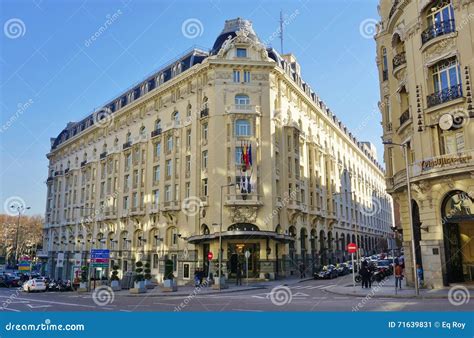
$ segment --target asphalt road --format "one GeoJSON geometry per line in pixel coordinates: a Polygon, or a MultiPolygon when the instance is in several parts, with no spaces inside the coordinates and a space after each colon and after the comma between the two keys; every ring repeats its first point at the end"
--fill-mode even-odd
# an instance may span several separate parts
{"type": "Polygon", "coordinates": [[[15,289],[0,288],[0,311],[25,312],[76,311],[118,311],[123,312],[146,311],[227,311],[237,312],[288,311],[352,311],[356,308],[360,311],[474,311],[474,300],[460,306],[454,306],[446,299],[418,299],[376,298],[366,299],[359,297],[336,295],[326,291],[336,284],[337,280],[321,281],[312,280],[284,287],[274,289],[275,285],[267,285],[264,289],[207,295],[173,296],[159,296],[131,297],[125,292],[114,294],[113,301],[109,298],[98,299],[94,300],[91,293],[86,294],[73,292],[57,293],[31,293],[19,292],[15,289]]]}

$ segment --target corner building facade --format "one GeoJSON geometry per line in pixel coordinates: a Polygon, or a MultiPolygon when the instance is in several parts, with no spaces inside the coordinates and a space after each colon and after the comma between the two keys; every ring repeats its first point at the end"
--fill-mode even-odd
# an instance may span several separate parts
{"type": "Polygon", "coordinates": [[[412,199],[408,202],[404,148],[389,143],[385,147],[387,190],[394,198],[395,210],[399,210],[402,227],[408,281],[413,284],[411,238],[415,241],[416,263],[424,268],[424,286],[431,288],[455,283],[472,282],[474,277],[474,203],[474,131],[472,97],[472,71],[474,64],[473,44],[474,20],[474,2],[465,0],[421,1],[380,1],[379,11],[381,20],[376,36],[381,98],[380,104],[385,141],[405,145],[407,152],[412,199]],[[414,234],[410,226],[410,216],[414,225],[414,234]],[[412,214],[409,213],[409,202],[412,207],[412,214]]]}
{"type": "Polygon", "coordinates": [[[310,271],[324,264],[340,262],[349,259],[346,249],[348,242],[357,242],[365,254],[385,250],[392,220],[390,196],[385,193],[384,174],[375,160],[375,153],[370,144],[358,142],[302,79],[299,65],[292,55],[280,55],[260,42],[249,21],[238,18],[226,22],[211,51],[192,50],[81,121],[69,124],[52,142],[49,158],[48,195],[44,247],[48,248],[49,274],[70,278],[79,265],[88,264],[91,249],[102,248],[111,250],[111,264],[119,264],[121,277],[133,271],[136,260],[149,261],[156,281],[162,281],[166,262],[172,262],[174,273],[181,284],[192,282],[195,269],[203,269],[205,274],[218,271],[219,234],[222,238],[223,272],[230,278],[234,277],[238,263],[248,267],[250,278],[277,278],[296,273],[300,262],[310,271]],[[213,252],[212,262],[208,262],[208,252],[213,252]],[[245,251],[250,253],[247,266],[245,251]]]}

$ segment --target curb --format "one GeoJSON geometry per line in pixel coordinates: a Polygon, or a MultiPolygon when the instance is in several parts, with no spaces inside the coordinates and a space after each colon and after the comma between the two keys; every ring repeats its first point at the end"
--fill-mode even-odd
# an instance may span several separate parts
{"type": "Polygon", "coordinates": [[[215,295],[227,293],[231,293],[256,290],[262,289],[266,289],[265,288],[264,286],[254,286],[256,287],[251,287],[240,289],[227,289],[229,290],[224,289],[220,291],[199,293],[198,291],[195,295],[193,290],[192,289],[189,293],[183,294],[178,294],[170,292],[171,293],[153,293],[133,294],[126,294],[123,296],[128,297],[187,297],[191,295],[198,296],[211,295],[215,295]]]}
{"type": "Polygon", "coordinates": [[[337,291],[329,289],[325,289],[324,291],[330,293],[338,295],[351,296],[357,298],[364,298],[368,296],[372,298],[392,298],[397,299],[395,298],[410,299],[449,299],[448,295],[418,295],[420,296],[414,295],[402,295],[386,294],[388,295],[380,294],[376,294],[370,295],[370,293],[370,292],[366,294],[356,294],[347,292],[337,291]]]}

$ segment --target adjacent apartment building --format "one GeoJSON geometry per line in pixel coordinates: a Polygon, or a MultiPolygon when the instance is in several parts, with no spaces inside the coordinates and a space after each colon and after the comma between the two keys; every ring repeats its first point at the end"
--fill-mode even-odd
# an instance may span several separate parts
{"type": "Polygon", "coordinates": [[[381,20],[376,38],[377,46],[377,63],[379,67],[382,122],[384,131],[386,174],[387,190],[394,198],[395,210],[399,210],[402,226],[408,281],[413,283],[411,239],[415,240],[416,263],[424,269],[424,287],[440,287],[451,283],[472,282],[474,278],[474,244],[472,240],[474,233],[474,131],[471,78],[474,65],[474,1],[458,0],[421,1],[399,0],[382,0],[379,7],[381,20]],[[403,146],[408,151],[408,174],[411,181],[412,201],[407,200],[407,175],[403,146]],[[414,222],[414,234],[409,224],[409,216],[414,222]],[[408,211],[410,202],[413,214],[408,211]]]}
{"type": "Polygon", "coordinates": [[[219,237],[222,241],[223,272],[230,278],[234,277],[239,263],[248,269],[250,277],[271,279],[295,273],[302,262],[310,271],[328,263],[336,263],[349,259],[346,248],[349,241],[358,243],[364,255],[387,250],[387,238],[391,237],[392,213],[391,197],[385,192],[384,172],[376,160],[376,154],[371,144],[358,141],[302,79],[300,66],[292,54],[282,55],[261,43],[249,21],[239,18],[227,22],[210,51],[192,49],[79,122],[71,122],[50,142],[49,167],[44,248],[48,250],[48,274],[68,278],[89,262],[91,249],[110,249],[111,265],[119,265],[121,277],[131,272],[137,260],[149,262],[156,281],[162,280],[166,262],[172,262],[174,273],[181,284],[191,281],[196,270],[215,273],[219,256],[219,237]],[[244,255],[248,250],[248,266],[244,255]]]}

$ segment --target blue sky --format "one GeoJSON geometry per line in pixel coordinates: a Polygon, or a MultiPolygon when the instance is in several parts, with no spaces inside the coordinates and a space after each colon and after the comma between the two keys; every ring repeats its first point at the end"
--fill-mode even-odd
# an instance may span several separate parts
{"type": "MultiPolygon", "coordinates": [[[[252,20],[254,29],[262,40],[268,40],[277,29],[280,9],[286,16],[284,52],[294,52],[302,68],[303,77],[356,136],[360,140],[369,140],[377,146],[379,162],[382,154],[380,116],[376,108],[379,99],[378,78],[375,60],[375,43],[371,36],[377,17],[377,1],[368,0],[284,1],[232,1],[214,0],[192,1],[162,1],[140,0],[115,1],[5,0],[0,3],[0,17],[3,30],[0,34],[0,197],[2,212],[6,200],[19,196],[31,209],[28,214],[43,214],[45,206],[47,163],[46,155],[50,148],[50,137],[55,137],[69,121],[78,120],[194,45],[210,48],[223,27],[225,19],[240,17],[252,20]],[[186,37],[182,30],[183,21],[196,18],[202,25],[198,35],[186,37]],[[99,35],[96,40],[87,42],[112,16],[114,20],[99,35]]],[[[278,50],[280,45],[277,39],[270,42],[278,50]]]]}

